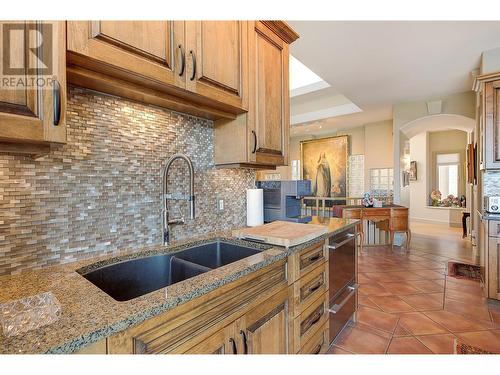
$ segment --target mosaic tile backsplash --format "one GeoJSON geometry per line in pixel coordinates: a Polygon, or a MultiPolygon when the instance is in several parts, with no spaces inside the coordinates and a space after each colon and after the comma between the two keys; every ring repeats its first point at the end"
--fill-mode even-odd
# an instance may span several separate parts
{"type": "MultiPolygon", "coordinates": [[[[161,169],[171,155],[178,152],[186,153],[192,160],[195,170],[196,219],[184,225],[174,226],[170,237],[174,240],[244,225],[246,221],[245,189],[254,186],[255,171],[239,169],[215,169],[214,164],[214,137],[213,122],[75,87],[69,87],[67,109],[68,143],[64,145],[53,147],[50,154],[35,160],[29,157],[0,154],[0,275],[17,273],[23,270],[72,261],[86,256],[107,254],[117,250],[161,244],[161,169]],[[216,209],[216,198],[224,198],[225,210],[219,214],[216,209]]],[[[188,179],[187,167],[178,159],[173,165],[168,182],[172,192],[187,193],[188,179]]],[[[187,207],[183,201],[179,206],[188,219],[187,207]]]]}

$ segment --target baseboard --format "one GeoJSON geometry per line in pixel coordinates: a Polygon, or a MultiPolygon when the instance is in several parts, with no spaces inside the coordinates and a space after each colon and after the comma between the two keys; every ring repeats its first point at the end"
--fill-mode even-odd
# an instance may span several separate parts
{"type": "Polygon", "coordinates": [[[462,226],[461,223],[438,220],[424,218],[416,217],[411,217],[410,215],[409,220],[412,221],[426,223],[436,224],[449,226],[450,227],[455,227],[459,228],[462,226]]]}

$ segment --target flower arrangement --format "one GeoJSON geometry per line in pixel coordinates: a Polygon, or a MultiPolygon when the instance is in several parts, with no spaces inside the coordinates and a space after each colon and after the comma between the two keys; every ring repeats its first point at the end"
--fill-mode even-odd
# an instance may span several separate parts
{"type": "Polygon", "coordinates": [[[451,194],[444,198],[442,198],[442,193],[438,190],[433,190],[430,195],[432,206],[439,207],[466,207],[466,200],[465,196],[457,197],[451,194]]]}
{"type": "Polygon", "coordinates": [[[440,191],[438,190],[433,190],[430,195],[431,200],[432,202],[432,206],[439,206],[440,200],[441,202],[442,195],[440,191]]]}
{"type": "Polygon", "coordinates": [[[374,198],[369,194],[371,193],[364,193],[363,198],[363,206],[368,207],[373,207],[374,203],[374,198]]]}

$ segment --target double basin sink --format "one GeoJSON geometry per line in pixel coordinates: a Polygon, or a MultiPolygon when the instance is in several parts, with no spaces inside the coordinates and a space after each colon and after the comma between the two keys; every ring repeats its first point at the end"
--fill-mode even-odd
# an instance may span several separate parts
{"type": "Polygon", "coordinates": [[[263,251],[252,247],[242,246],[219,240],[217,241],[191,247],[185,250],[174,253],[146,257],[129,260],[103,267],[83,274],[84,277],[114,299],[118,301],[127,301],[165,287],[188,279],[214,269],[254,255],[263,251]]]}

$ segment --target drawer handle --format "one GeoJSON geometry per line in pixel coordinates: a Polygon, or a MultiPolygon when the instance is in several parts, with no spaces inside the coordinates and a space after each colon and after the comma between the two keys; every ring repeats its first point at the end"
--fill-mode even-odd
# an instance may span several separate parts
{"type": "Polygon", "coordinates": [[[232,347],[233,354],[238,354],[237,351],[236,343],[234,339],[232,338],[230,338],[229,341],[231,343],[232,347]]]}
{"type": "Polygon", "coordinates": [[[310,325],[309,327],[313,326],[315,324],[320,320],[322,314],[320,311],[312,321],[311,319],[310,325]]]}
{"type": "Polygon", "coordinates": [[[313,352],[314,353],[311,353],[316,355],[320,353],[322,347],[322,343],[320,344],[318,344],[316,348],[313,352]]]}
{"type": "Polygon", "coordinates": [[[185,60],[186,62],[185,55],[185,51],[183,46],[181,45],[183,44],[179,44],[178,47],[180,49],[181,59],[181,65],[180,69],[179,76],[181,76],[184,74],[185,68],[185,60]]]}
{"type": "Polygon", "coordinates": [[[58,126],[60,122],[61,118],[61,88],[59,83],[58,80],[54,80],[53,93],[53,124],[54,126],[58,126]]]}
{"type": "Polygon", "coordinates": [[[312,263],[313,262],[317,260],[321,257],[321,254],[319,253],[317,254],[312,256],[308,258],[308,261],[312,263]]]}
{"type": "Polygon", "coordinates": [[[240,335],[242,336],[243,342],[243,348],[244,346],[243,354],[248,354],[248,353],[247,336],[243,330],[240,330],[240,335]]]}
{"type": "Polygon", "coordinates": [[[193,68],[192,74],[190,78],[191,82],[192,81],[195,79],[196,75],[196,67],[197,69],[196,62],[196,56],[194,51],[192,50],[190,50],[190,54],[192,58],[193,68]]]}
{"type": "Polygon", "coordinates": [[[355,293],[358,288],[358,284],[355,284],[351,286],[346,287],[350,290],[350,292],[346,298],[344,298],[340,304],[334,304],[331,309],[328,309],[327,311],[333,314],[337,314],[343,307],[348,301],[355,293]]]}
{"type": "Polygon", "coordinates": [[[312,286],[308,289],[310,293],[311,293],[317,290],[321,287],[322,283],[323,282],[319,281],[314,285],[312,286]]]}
{"type": "Polygon", "coordinates": [[[348,242],[354,239],[355,237],[355,235],[351,233],[347,234],[347,236],[348,238],[337,244],[337,243],[332,244],[334,245],[329,245],[328,248],[330,250],[335,250],[342,246],[348,242]]]}

